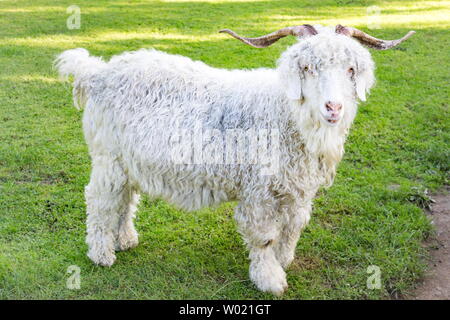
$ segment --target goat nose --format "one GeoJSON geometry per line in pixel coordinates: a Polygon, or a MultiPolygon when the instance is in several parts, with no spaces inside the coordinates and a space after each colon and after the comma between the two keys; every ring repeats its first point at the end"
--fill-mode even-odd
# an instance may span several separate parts
{"type": "Polygon", "coordinates": [[[326,106],[326,110],[330,112],[337,113],[342,109],[342,104],[340,103],[336,103],[329,101],[324,105],[326,106]]]}

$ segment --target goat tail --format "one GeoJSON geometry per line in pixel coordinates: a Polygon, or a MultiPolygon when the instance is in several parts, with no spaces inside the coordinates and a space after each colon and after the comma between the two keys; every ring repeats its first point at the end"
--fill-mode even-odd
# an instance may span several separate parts
{"type": "Polygon", "coordinates": [[[89,82],[90,77],[99,71],[99,70],[107,64],[101,59],[102,58],[90,56],[88,50],[81,48],[65,50],[64,52],[57,56],[54,62],[54,66],[57,70],[61,79],[66,80],[71,76],[74,76],[73,93],[75,108],[80,109],[85,105],[89,82]]]}
{"type": "Polygon", "coordinates": [[[62,53],[58,55],[54,63],[55,66],[58,71],[61,78],[67,80],[70,75],[73,75],[75,79],[81,78],[94,73],[100,68],[106,64],[102,59],[98,57],[94,57],[90,56],[88,51],[83,48],[73,49],[67,50],[62,53]]]}

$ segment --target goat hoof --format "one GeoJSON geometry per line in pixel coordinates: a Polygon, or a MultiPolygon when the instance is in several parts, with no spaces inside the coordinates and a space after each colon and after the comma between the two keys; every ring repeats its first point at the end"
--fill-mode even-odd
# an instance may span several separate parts
{"type": "Polygon", "coordinates": [[[137,246],[139,242],[138,240],[138,236],[136,232],[130,232],[132,233],[120,234],[119,236],[116,243],[115,250],[118,251],[125,251],[133,248],[137,246]]]}
{"type": "Polygon", "coordinates": [[[277,255],[277,259],[280,264],[284,270],[286,270],[292,262],[294,259],[294,255],[292,254],[283,254],[281,253],[277,255]]]}
{"type": "Polygon", "coordinates": [[[286,279],[286,275],[283,269],[280,265],[263,265],[251,265],[250,270],[250,278],[255,285],[256,285],[258,289],[264,292],[268,292],[273,294],[276,296],[281,296],[287,288],[288,286],[286,279]]]}
{"type": "Polygon", "coordinates": [[[98,253],[90,252],[89,251],[88,256],[95,264],[102,266],[109,267],[113,265],[116,259],[116,257],[114,254],[98,253]]]}
{"type": "Polygon", "coordinates": [[[287,257],[286,259],[286,257],[283,259],[279,259],[282,260],[278,262],[280,262],[280,264],[285,271],[290,265],[294,259],[293,255],[292,257],[287,257]]]}

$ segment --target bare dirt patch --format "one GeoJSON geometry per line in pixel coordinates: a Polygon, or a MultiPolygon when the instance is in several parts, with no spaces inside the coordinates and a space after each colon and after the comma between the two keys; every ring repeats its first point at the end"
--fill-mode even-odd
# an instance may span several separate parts
{"type": "Polygon", "coordinates": [[[426,244],[430,250],[431,258],[429,263],[430,267],[428,272],[413,292],[405,297],[405,299],[430,300],[450,300],[450,187],[447,187],[444,193],[432,196],[435,202],[428,214],[434,225],[436,230],[436,235],[427,241],[426,244]]]}

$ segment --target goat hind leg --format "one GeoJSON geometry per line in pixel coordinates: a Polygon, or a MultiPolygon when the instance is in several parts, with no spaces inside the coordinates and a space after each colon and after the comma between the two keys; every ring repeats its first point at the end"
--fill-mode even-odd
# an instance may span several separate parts
{"type": "Polygon", "coordinates": [[[86,242],[89,248],[88,253],[88,257],[95,263],[104,266],[111,266],[115,261],[115,250],[121,216],[124,212],[128,212],[130,207],[129,198],[128,178],[119,163],[115,160],[107,156],[99,155],[92,158],[92,170],[89,184],[86,186],[85,193],[87,208],[87,233],[86,242]]]}
{"type": "Polygon", "coordinates": [[[125,211],[120,217],[119,222],[119,227],[115,249],[118,251],[124,251],[136,247],[138,244],[138,234],[134,226],[135,213],[137,209],[137,205],[139,201],[140,196],[137,192],[130,188],[128,188],[127,194],[125,189],[123,195],[125,203],[128,203],[128,206],[125,211]]]}

